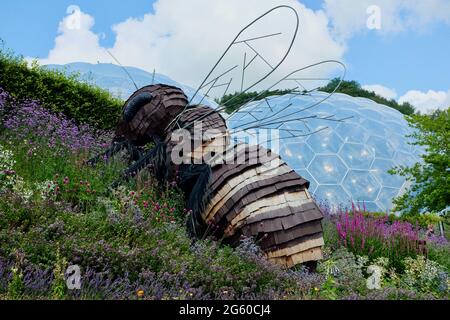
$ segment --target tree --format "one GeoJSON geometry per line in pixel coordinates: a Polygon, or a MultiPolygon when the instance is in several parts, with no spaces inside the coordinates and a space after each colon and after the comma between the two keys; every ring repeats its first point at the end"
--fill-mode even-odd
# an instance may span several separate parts
{"type": "Polygon", "coordinates": [[[422,155],[423,163],[417,163],[411,167],[396,167],[389,172],[392,174],[399,174],[406,177],[412,184],[405,194],[395,199],[394,198],[395,210],[402,212],[405,215],[417,215],[424,211],[434,212],[438,212],[450,205],[450,109],[443,111],[437,111],[430,115],[417,115],[407,116],[406,118],[410,125],[415,129],[415,133],[410,136],[416,140],[411,144],[425,147],[425,154],[422,155]]]}
{"type": "MultiPolygon", "coordinates": [[[[374,92],[363,89],[360,84],[356,81],[343,81],[339,87],[336,92],[346,94],[355,97],[362,97],[370,99],[380,104],[386,105],[397,110],[402,113],[406,115],[412,115],[415,111],[414,107],[410,104],[406,102],[402,104],[399,103],[393,99],[387,99],[378,95],[374,92]]],[[[326,86],[319,89],[321,91],[328,92],[332,92],[336,88],[340,81],[338,77],[329,82],[326,86]]]]}
{"type": "Polygon", "coordinates": [[[246,104],[254,99],[261,100],[270,96],[274,96],[283,95],[287,94],[292,93],[292,90],[287,89],[285,90],[274,90],[259,92],[245,92],[243,93],[237,92],[233,94],[224,95],[220,100],[216,100],[217,103],[221,105],[226,107],[226,112],[231,113],[240,107],[246,104]]]}

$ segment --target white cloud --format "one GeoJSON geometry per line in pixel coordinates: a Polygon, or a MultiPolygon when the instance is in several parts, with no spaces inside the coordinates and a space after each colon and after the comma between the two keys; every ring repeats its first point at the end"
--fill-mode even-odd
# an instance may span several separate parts
{"type": "MultiPolygon", "coordinates": [[[[134,66],[150,71],[155,68],[158,73],[166,74],[176,80],[193,86],[197,86],[239,30],[259,15],[276,5],[287,4],[296,8],[300,16],[300,27],[299,34],[290,55],[283,65],[282,72],[286,72],[321,60],[330,59],[342,60],[345,49],[343,45],[335,41],[330,33],[328,19],[324,12],[310,10],[296,0],[212,0],[158,0],[154,5],[154,13],[145,14],[142,18],[130,18],[114,26],[113,29],[116,34],[115,44],[109,49],[123,65],[134,66]]],[[[63,64],[76,61],[95,63],[112,61],[99,43],[100,35],[93,32],[94,18],[81,11],[81,23],[79,29],[67,28],[67,19],[73,19],[74,12],[63,19],[59,28],[59,34],[55,41],[55,46],[49,53],[48,57],[40,61],[44,64],[53,63],[63,64]]],[[[275,14],[258,30],[262,34],[280,29],[283,33],[280,39],[286,38],[292,32],[293,16],[275,14]]],[[[282,47],[281,40],[273,38],[272,44],[263,47],[268,58],[277,56],[282,47]]],[[[317,69],[312,76],[326,76],[330,69],[317,69]]],[[[242,63],[243,56],[233,56],[231,63],[242,63]]]]}
{"type": "Polygon", "coordinates": [[[356,1],[352,0],[325,0],[324,8],[327,15],[331,19],[335,34],[342,40],[347,39],[356,33],[368,30],[367,23],[369,16],[367,12],[367,8],[374,5],[380,7],[381,21],[381,27],[380,32],[384,34],[400,32],[409,29],[421,32],[425,30],[433,23],[441,22],[450,24],[450,1],[446,0],[362,0],[356,1]]]}
{"type": "Polygon", "coordinates": [[[373,92],[387,99],[393,99],[397,98],[397,92],[393,89],[391,89],[381,85],[376,84],[374,85],[366,85],[362,86],[363,89],[373,92]]]}
{"type": "Polygon", "coordinates": [[[94,33],[91,30],[95,23],[95,19],[91,16],[77,9],[65,17],[59,24],[58,31],[59,35],[55,38],[55,46],[49,53],[47,58],[38,61],[42,64],[63,64],[78,61],[93,63],[105,60],[110,62],[111,60],[107,53],[100,45],[99,41],[101,36],[94,33]]]}
{"type": "Polygon", "coordinates": [[[430,90],[427,92],[423,92],[415,90],[408,91],[404,96],[399,98],[399,103],[409,102],[419,111],[422,113],[428,113],[434,110],[439,109],[443,110],[450,107],[450,90],[446,92],[442,91],[436,91],[430,90]]]}

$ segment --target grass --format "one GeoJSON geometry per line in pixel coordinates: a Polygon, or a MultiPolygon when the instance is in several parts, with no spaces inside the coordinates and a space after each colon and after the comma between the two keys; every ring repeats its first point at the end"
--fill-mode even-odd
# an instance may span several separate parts
{"type": "MultiPolygon", "coordinates": [[[[187,236],[184,226],[184,216],[183,199],[176,187],[158,185],[151,176],[145,174],[113,191],[107,189],[125,166],[125,160],[118,159],[111,165],[102,165],[92,168],[84,164],[88,154],[84,152],[60,157],[46,149],[36,149],[32,157],[27,156],[28,145],[24,141],[11,141],[2,147],[14,151],[16,175],[22,178],[27,188],[33,191],[31,198],[24,202],[24,198],[15,192],[4,192],[0,201],[0,240],[2,244],[0,255],[5,261],[11,262],[25,273],[30,266],[53,271],[63,257],[65,267],[77,263],[83,270],[99,274],[106,272],[111,280],[123,279],[138,283],[143,272],[152,272],[158,277],[168,276],[167,284],[149,296],[173,298],[187,297],[188,291],[201,292],[203,297],[217,298],[225,292],[232,297],[280,297],[288,295],[297,297],[305,294],[296,283],[295,277],[276,267],[267,263],[257,255],[248,255],[208,240],[194,242],[187,236]],[[43,198],[37,185],[48,186],[50,181],[52,190],[57,188],[58,192],[50,193],[43,198]],[[179,285],[184,292],[173,292],[179,285]]],[[[115,297],[95,287],[84,289],[88,292],[97,291],[83,298],[108,298],[115,297]]],[[[124,289],[116,295],[120,298],[133,298],[136,292],[124,289]]],[[[21,291],[29,297],[35,297],[30,284],[21,291]]],[[[44,296],[48,296],[54,276],[49,277],[44,296]]],[[[4,283],[0,290],[3,294],[8,293],[8,286],[4,283]]],[[[12,276],[8,270],[3,270],[5,279],[12,276]]],[[[72,297],[68,291],[66,298],[72,297]]]]}
{"type": "MultiPolygon", "coordinates": [[[[0,299],[137,299],[137,291],[144,291],[143,299],[376,299],[397,299],[448,298],[447,275],[441,272],[440,266],[416,261],[410,263],[419,273],[385,276],[383,289],[373,292],[365,287],[368,265],[377,261],[360,262],[361,257],[340,247],[335,223],[327,218],[323,222],[326,258],[319,266],[319,273],[312,274],[299,267],[292,270],[286,270],[267,261],[251,239],[243,239],[238,248],[231,248],[209,239],[195,241],[187,236],[185,225],[186,214],[182,192],[173,184],[159,185],[149,173],[144,171],[131,181],[125,182],[117,189],[111,189],[110,185],[128,164],[125,155],[119,155],[109,164],[100,164],[94,168],[86,165],[86,160],[103,149],[111,134],[86,127],[82,130],[63,116],[45,113],[37,104],[27,105],[24,113],[21,105],[15,105],[15,112],[5,112],[5,105],[9,103],[0,89],[0,142],[0,292],[0,299]],[[69,265],[78,265],[81,270],[81,290],[68,290],[65,281],[65,271],[69,265]],[[419,274],[427,274],[428,278],[422,279],[419,274]]],[[[448,268],[448,246],[437,248],[430,252],[430,258],[448,268]]]]}

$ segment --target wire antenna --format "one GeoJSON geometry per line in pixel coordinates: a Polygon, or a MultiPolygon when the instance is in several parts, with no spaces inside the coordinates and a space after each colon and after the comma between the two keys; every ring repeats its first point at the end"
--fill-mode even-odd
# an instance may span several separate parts
{"type": "Polygon", "coordinates": [[[137,90],[139,90],[139,88],[135,82],[133,78],[126,68],[122,65],[116,57],[107,49],[105,49],[106,51],[113,59],[124,71],[132,82],[136,89],[137,90]]]}
{"type": "Polygon", "coordinates": [[[152,85],[154,85],[155,79],[156,69],[153,70],[152,79],[152,85]]]}

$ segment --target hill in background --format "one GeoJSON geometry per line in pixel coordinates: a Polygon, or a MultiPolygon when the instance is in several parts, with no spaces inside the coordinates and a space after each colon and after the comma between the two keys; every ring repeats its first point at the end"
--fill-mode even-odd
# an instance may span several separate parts
{"type": "MultiPolygon", "coordinates": [[[[138,68],[132,67],[122,67],[112,64],[102,64],[104,63],[94,64],[78,62],[64,65],[49,65],[43,66],[47,69],[61,71],[70,74],[78,74],[79,80],[96,85],[108,91],[113,95],[123,100],[127,100],[136,90],[133,82],[127,74],[124,69],[130,74],[137,86],[139,88],[156,83],[171,85],[181,88],[190,99],[194,95],[196,90],[189,86],[180,83],[162,74],[157,73],[153,74],[138,68]]],[[[201,102],[214,107],[218,106],[215,102],[206,98],[201,102]]],[[[198,95],[192,103],[200,102],[204,96],[198,95]]]]}

